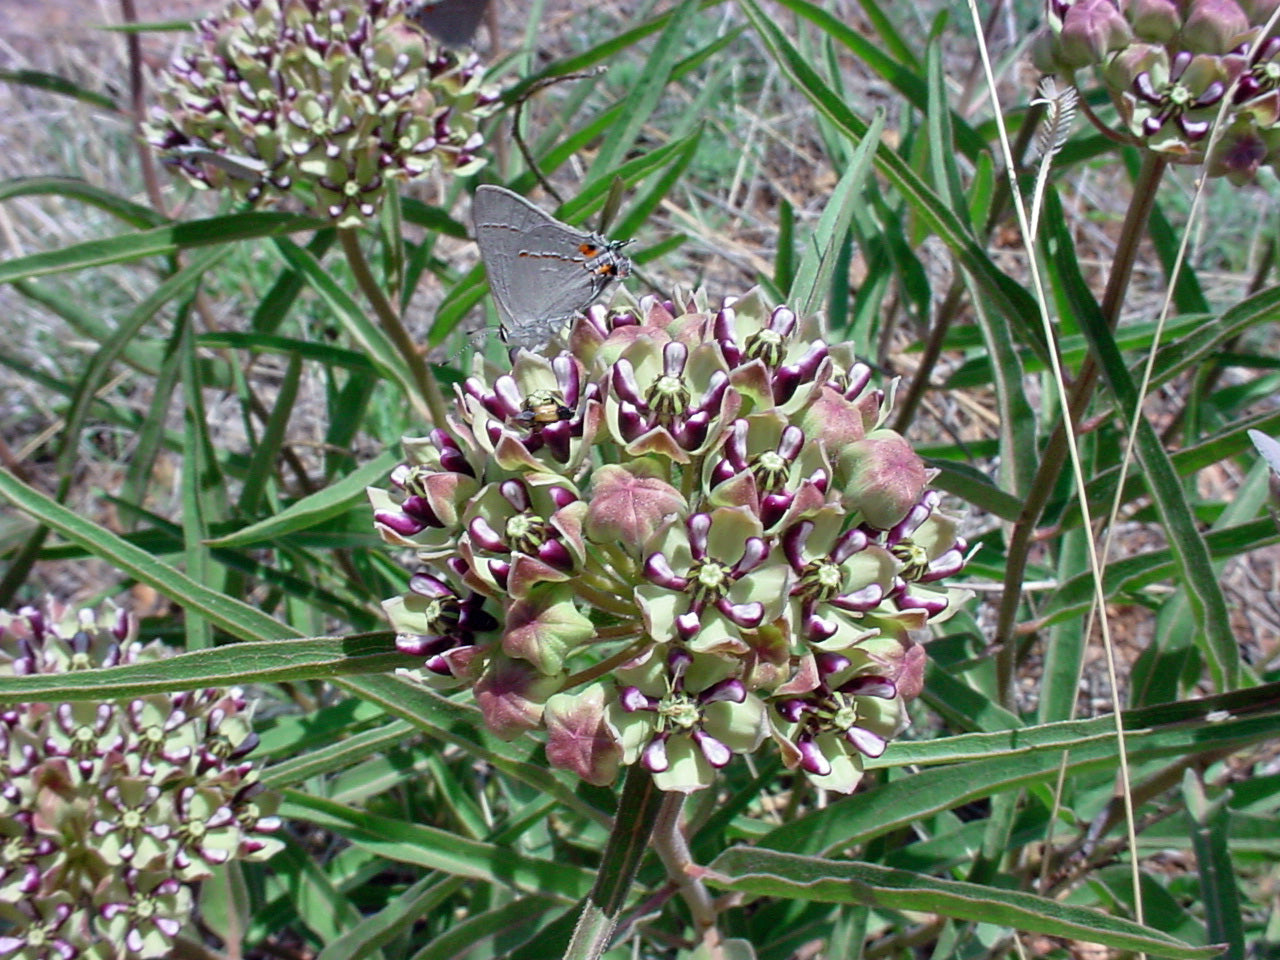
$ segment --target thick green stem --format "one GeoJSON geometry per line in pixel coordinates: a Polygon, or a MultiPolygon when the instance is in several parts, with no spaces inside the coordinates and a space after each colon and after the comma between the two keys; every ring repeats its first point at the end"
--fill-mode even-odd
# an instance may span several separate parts
{"type": "MultiPolygon", "coordinates": [[[[1004,705],[1013,709],[1017,648],[1014,638],[1023,580],[1036,528],[1068,455],[1067,429],[1075,429],[1091,402],[1099,373],[1096,361],[1091,354],[1085,358],[1069,396],[1066,414],[1050,438],[1023,508],[1011,532],[995,638],[998,688],[1004,705]]],[[[1135,183],[1132,200],[1125,219],[1101,305],[1102,314],[1113,331],[1116,327],[1135,263],[1141,239],[1153,208],[1158,185],[1168,163],[1157,153],[1147,152],[1135,183]]]]}
{"type": "Polygon", "coordinates": [[[607,948],[662,807],[666,795],[654,785],[651,775],[639,764],[633,764],[628,770],[614,825],[604,852],[596,882],[586,901],[563,960],[597,960],[607,948]]]}
{"type": "Polygon", "coordinates": [[[338,232],[343,249],[358,285],[370,303],[381,326],[405,361],[435,426],[446,429],[447,409],[444,397],[424,358],[403,325],[399,313],[376,279],[360,246],[358,229],[354,228],[341,228],[338,232]]]}

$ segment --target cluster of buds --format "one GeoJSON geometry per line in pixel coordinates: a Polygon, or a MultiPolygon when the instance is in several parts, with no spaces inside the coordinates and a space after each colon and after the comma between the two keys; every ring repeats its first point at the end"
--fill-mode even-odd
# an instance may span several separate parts
{"type": "Polygon", "coordinates": [[[160,81],[161,102],[147,128],[148,141],[197,188],[226,188],[247,202],[281,196],[303,183],[312,194],[315,213],[342,226],[354,226],[374,215],[390,186],[423,178],[442,160],[458,175],[472,172],[484,162],[475,154],[482,142],[476,126],[492,98],[480,89],[483,73],[475,54],[446,50],[410,21],[408,0],[233,0],[223,14],[199,22],[197,42],[177,55],[160,81]]]}
{"type": "MultiPolygon", "coordinates": [[[[256,770],[244,758],[257,743],[246,704],[238,691],[207,689],[188,693],[155,695],[117,702],[23,703],[0,708],[0,956],[8,960],[67,960],[74,957],[126,960],[172,956],[174,938],[191,916],[195,884],[232,859],[264,860],[282,845],[270,835],[280,823],[263,808],[256,770]]],[[[166,650],[160,643],[138,644],[133,619],[121,611],[63,610],[0,612],[0,675],[54,674],[161,659],[166,650]]]]}
{"type": "Polygon", "coordinates": [[[1093,69],[1113,99],[1129,140],[1184,162],[1202,162],[1214,122],[1223,115],[1222,131],[1209,156],[1209,173],[1240,183],[1250,182],[1261,167],[1280,162],[1280,35],[1267,25],[1280,5],[1280,0],[1047,0],[1047,25],[1033,42],[1033,60],[1040,70],[1075,82],[1078,70],[1093,69]]]}
{"type": "Polygon", "coordinates": [[[434,685],[470,687],[491,731],[508,738],[541,727],[549,761],[594,784],[610,783],[624,764],[642,763],[662,789],[687,792],[706,787],[733,757],[775,740],[786,763],[827,789],[853,791],[867,756],[877,757],[905,723],[904,701],[920,692],[924,653],[909,634],[948,614],[958,597],[939,582],[962,569],[966,552],[921,460],[901,436],[883,427],[886,400],[848,344],[830,345],[804,331],[795,313],[752,292],[715,310],[701,294],[675,303],[651,298],[610,311],[594,305],[569,330],[568,349],[551,358],[520,349],[510,371],[488,381],[476,374],[458,387],[457,418],[425,437],[405,440],[408,461],[392,472],[392,489],[370,489],[376,527],[386,542],[413,550],[421,564],[404,594],[385,603],[400,649],[426,658],[419,676],[434,685]]]}

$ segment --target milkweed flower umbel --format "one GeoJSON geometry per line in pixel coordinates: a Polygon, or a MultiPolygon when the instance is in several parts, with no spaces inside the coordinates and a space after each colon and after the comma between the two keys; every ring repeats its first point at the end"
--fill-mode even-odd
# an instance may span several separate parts
{"type": "Polygon", "coordinates": [[[197,188],[224,188],[251,202],[282,196],[304,184],[316,214],[343,226],[354,226],[374,216],[387,189],[422,178],[439,165],[463,176],[483,164],[477,153],[482,141],[476,125],[492,98],[481,89],[483,72],[476,54],[445,49],[408,20],[409,0],[232,0],[222,13],[199,22],[195,42],[177,55],[159,80],[161,102],[146,131],[150,143],[197,188]]]}
{"type": "Polygon", "coordinates": [[[388,543],[411,550],[419,563],[404,594],[384,602],[402,650],[425,656],[421,680],[440,687],[469,686],[489,728],[506,738],[541,729],[549,761],[594,784],[609,783],[626,764],[643,764],[662,789],[686,792],[706,787],[734,757],[775,741],[787,765],[827,788],[848,792],[857,786],[864,756],[878,756],[905,723],[904,701],[919,692],[924,656],[912,633],[951,614],[962,593],[944,583],[964,565],[966,550],[921,461],[903,438],[885,427],[886,399],[848,344],[829,345],[785,306],[773,307],[753,291],[712,308],[702,293],[670,302],[651,297],[611,310],[593,305],[569,330],[566,349],[553,356],[518,350],[510,370],[488,378],[480,370],[457,387],[455,417],[427,436],[405,440],[406,461],[392,473],[390,489],[370,488],[376,528],[388,543]]]}
{"type": "Polygon", "coordinates": [[[1278,5],[1272,0],[1047,0],[1046,25],[1033,41],[1033,59],[1038,69],[1076,83],[1088,69],[1108,92],[1123,126],[1119,132],[1133,142],[1180,162],[1202,162],[1210,142],[1211,125],[1224,111],[1223,132],[1209,155],[1209,173],[1240,183],[1251,181],[1260,167],[1280,160],[1280,36],[1261,34],[1278,5]]]}
{"type": "MultiPolygon", "coordinates": [[[[258,742],[250,722],[251,710],[238,690],[207,689],[116,701],[30,702],[0,708],[0,957],[39,960],[81,956],[129,960],[172,955],[174,938],[190,917],[195,884],[231,860],[264,860],[283,845],[270,835],[280,827],[247,756],[258,742]]],[[[74,610],[53,606],[0,613],[0,674],[14,676],[63,673],[156,660],[167,655],[161,643],[139,644],[134,619],[118,609],[74,610]]]]}

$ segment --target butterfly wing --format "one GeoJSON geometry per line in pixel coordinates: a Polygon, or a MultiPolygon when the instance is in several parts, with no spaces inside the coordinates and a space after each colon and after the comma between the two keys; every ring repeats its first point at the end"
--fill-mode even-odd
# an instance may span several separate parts
{"type": "Polygon", "coordinates": [[[621,244],[564,225],[524,198],[499,186],[485,185],[477,189],[472,207],[476,236],[508,342],[514,346],[540,345],[560,330],[565,321],[589,305],[614,278],[627,276],[630,262],[616,253],[621,244]]]}
{"type": "Polygon", "coordinates": [[[484,14],[488,0],[420,0],[408,15],[412,20],[447,47],[461,47],[470,44],[484,14]]]}

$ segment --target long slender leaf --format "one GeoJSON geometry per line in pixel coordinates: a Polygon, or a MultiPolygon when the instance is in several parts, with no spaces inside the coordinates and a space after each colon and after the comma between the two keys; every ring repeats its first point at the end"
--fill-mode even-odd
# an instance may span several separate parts
{"type": "Polygon", "coordinates": [[[822,299],[829,287],[839,250],[846,238],[853,215],[853,208],[871,170],[871,157],[879,144],[885,121],[885,115],[881,112],[876,115],[865,138],[859,143],[847,169],[841,177],[810,238],[805,242],[795,279],[786,298],[800,316],[809,316],[820,307],[822,299]]]}
{"type": "Polygon", "coordinates": [[[256,609],[198,583],[160,559],[138,548],[20,481],[7,470],[0,470],[0,496],[54,530],[183,606],[198,611],[215,624],[238,638],[248,640],[286,639],[296,637],[297,633],[286,625],[256,609]]]}
{"type": "Polygon", "coordinates": [[[18,280],[159,256],[170,256],[183,249],[228,243],[238,240],[275,236],[301,230],[316,229],[320,222],[291,214],[267,211],[237,214],[155,228],[99,240],[86,241],[60,249],[11,259],[0,263],[0,283],[10,283],[18,280]]]}
{"type": "Polygon", "coordinates": [[[1210,664],[1218,690],[1233,688],[1238,683],[1240,670],[1239,648],[1230,625],[1226,600],[1212,567],[1210,552],[1192,514],[1183,487],[1159,439],[1143,413],[1136,388],[1108,326],[1073,257],[1067,253],[1072,242],[1059,202],[1049,193],[1044,214],[1045,237],[1050,257],[1080,324],[1099,361],[1099,366],[1126,420],[1136,418],[1135,453],[1146,477],[1162,523],[1166,530],[1181,579],[1188,592],[1199,629],[1196,637],[1210,664]]]}
{"type": "Polygon", "coordinates": [[[712,862],[703,880],[715,887],[758,896],[776,896],[842,903],[862,903],[881,909],[935,913],[967,921],[988,923],[1065,938],[1087,940],[1118,949],[1140,951],[1177,960],[1207,960],[1218,953],[1217,947],[1194,946],[1174,939],[1157,930],[1089,908],[1074,906],[1016,891],[1002,890],[989,885],[943,880],[869,863],[825,860],[735,846],[712,862]]]}
{"type": "Polygon", "coordinates": [[[142,229],[161,226],[166,218],[149,207],[138,204],[118,195],[77,178],[46,176],[14,179],[0,183],[0,201],[25,196],[57,196],[77,200],[107,212],[133,227],[142,229]]]}
{"type": "Polygon", "coordinates": [[[0,71],[0,82],[5,82],[19,84],[72,98],[102,109],[116,113],[121,112],[120,108],[112,98],[96,92],[88,90],[68,79],[57,75],[35,70],[22,69],[0,71]]]}
{"type": "Polygon", "coordinates": [[[682,0],[681,4],[673,9],[647,60],[630,89],[623,110],[624,122],[612,128],[602,144],[592,164],[587,180],[603,180],[607,171],[613,170],[628,152],[660,101],[677,60],[678,53],[685,40],[690,18],[699,4],[699,0],[682,0]]]}

